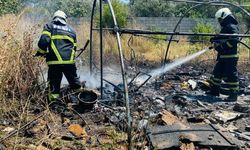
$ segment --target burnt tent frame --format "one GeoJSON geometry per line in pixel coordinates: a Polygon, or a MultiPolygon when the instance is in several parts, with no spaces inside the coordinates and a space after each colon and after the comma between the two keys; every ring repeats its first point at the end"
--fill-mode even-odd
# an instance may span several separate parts
{"type": "MultiPolygon", "coordinates": [[[[125,71],[125,67],[123,51],[122,49],[121,42],[120,34],[119,30],[114,30],[114,31],[116,35],[117,42],[119,54],[120,62],[121,69],[123,82],[123,86],[124,90],[123,89],[124,94],[126,109],[127,125],[127,129],[129,149],[132,149],[132,142],[131,144],[132,138],[131,132],[132,128],[132,119],[130,114],[129,97],[128,85],[127,80],[127,76],[125,71]]],[[[102,15],[103,11],[102,9],[103,1],[104,1],[108,4],[113,21],[114,25],[114,29],[119,29],[114,10],[112,4],[110,0],[99,0],[99,4],[100,22],[99,30],[100,40],[100,64],[101,74],[100,72],[101,86],[100,88],[101,92],[101,99],[103,99],[103,80],[104,82],[103,75],[103,36],[102,15]]],[[[93,71],[93,24],[94,16],[97,0],[94,0],[93,2],[93,6],[91,16],[90,35],[90,61],[89,59],[90,67],[90,72],[92,75],[93,71]]]]}
{"type": "MultiPolygon", "coordinates": [[[[173,32],[156,32],[144,30],[124,29],[119,28],[113,8],[111,1],[112,0],[99,0],[99,4],[100,22],[99,28],[94,28],[94,19],[95,11],[97,4],[97,0],[93,0],[93,5],[91,14],[90,33],[90,43],[89,62],[90,68],[89,68],[91,75],[93,72],[93,31],[99,31],[100,45],[100,69],[101,69],[100,73],[101,87],[100,86],[101,94],[101,99],[103,99],[103,81],[106,81],[103,77],[103,31],[105,30],[114,32],[116,36],[118,48],[120,63],[122,75],[124,92],[124,94],[125,102],[126,106],[127,128],[129,149],[131,150],[132,148],[132,137],[131,133],[132,129],[132,120],[130,111],[129,98],[129,92],[127,80],[127,75],[125,69],[124,57],[122,48],[121,43],[121,33],[135,35],[133,36],[148,35],[171,35],[170,39],[166,39],[164,40],[169,41],[165,52],[164,63],[164,65],[167,61],[168,55],[170,48],[171,42],[176,41],[172,39],[174,35],[198,36],[228,36],[228,34],[218,34],[200,33],[196,34],[192,33],[186,33],[176,32],[177,29],[184,17],[192,10],[199,7],[209,5],[222,6],[219,4],[225,5],[229,5],[235,7],[239,9],[249,17],[250,17],[250,13],[246,10],[240,6],[233,4],[233,3],[221,1],[221,2],[216,1],[204,2],[200,2],[193,6],[188,9],[180,19],[177,23],[175,27],[173,32]],[[103,28],[102,24],[103,16],[102,17],[103,9],[103,4],[104,2],[108,4],[110,11],[113,20],[114,26],[113,28],[103,28]]],[[[248,31],[244,34],[233,35],[233,36],[237,36],[243,38],[249,38],[250,36],[248,33],[250,29],[248,29],[248,31]]],[[[166,0],[169,1],[175,1],[173,0],[166,0]]]]}

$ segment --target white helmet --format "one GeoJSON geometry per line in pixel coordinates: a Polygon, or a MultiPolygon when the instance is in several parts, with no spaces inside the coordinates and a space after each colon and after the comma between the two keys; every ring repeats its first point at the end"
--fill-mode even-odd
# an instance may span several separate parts
{"type": "Polygon", "coordinates": [[[61,10],[57,10],[54,14],[53,16],[53,20],[58,21],[59,21],[64,24],[66,24],[67,15],[62,11],[61,10]]]}
{"type": "Polygon", "coordinates": [[[232,14],[232,13],[229,8],[222,8],[220,9],[216,12],[215,17],[217,19],[224,19],[228,16],[232,14]]]}

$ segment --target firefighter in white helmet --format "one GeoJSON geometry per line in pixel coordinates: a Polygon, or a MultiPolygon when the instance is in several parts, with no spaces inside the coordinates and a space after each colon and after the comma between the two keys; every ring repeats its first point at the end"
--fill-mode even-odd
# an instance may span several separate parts
{"type": "Polygon", "coordinates": [[[37,51],[36,56],[45,56],[48,67],[49,95],[48,95],[50,102],[58,100],[60,93],[60,86],[63,74],[64,74],[69,83],[71,89],[77,89],[81,88],[81,84],[77,75],[77,69],[75,63],[75,52],[77,44],[76,37],[76,33],[67,23],[67,15],[63,11],[59,10],[54,13],[54,14],[51,22],[45,25],[42,34],[38,43],[39,50],[37,51]]]}
{"type": "MultiPolygon", "coordinates": [[[[213,75],[210,79],[210,85],[211,85],[210,89],[211,90],[206,93],[215,96],[219,96],[220,93],[227,95],[229,95],[227,99],[227,101],[237,101],[237,98],[239,90],[239,85],[237,68],[237,64],[239,56],[238,54],[237,45],[239,38],[234,36],[235,37],[227,36],[218,36],[217,37],[213,37],[210,41],[214,43],[214,49],[218,52],[217,59],[217,63],[215,67],[214,68],[213,75]],[[223,79],[224,83],[225,84],[221,84],[223,79]]],[[[223,9],[219,9],[216,13],[215,16],[219,23],[220,23],[221,29],[220,33],[223,34],[239,34],[238,22],[237,21],[230,10],[231,9],[225,8],[221,8],[223,9]]]]}

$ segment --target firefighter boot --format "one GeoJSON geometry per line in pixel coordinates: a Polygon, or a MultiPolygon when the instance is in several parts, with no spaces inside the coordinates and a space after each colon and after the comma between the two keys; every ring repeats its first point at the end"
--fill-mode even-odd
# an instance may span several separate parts
{"type": "Polygon", "coordinates": [[[220,89],[219,91],[220,87],[218,86],[213,86],[210,88],[211,89],[206,92],[207,95],[215,96],[219,96],[220,94],[220,89]]]}
{"type": "Polygon", "coordinates": [[[231,102],[236,102],[238,98],[238,94],[234,93],[235,94],[231,94],[227,97],[226,101],[231,102]]]}

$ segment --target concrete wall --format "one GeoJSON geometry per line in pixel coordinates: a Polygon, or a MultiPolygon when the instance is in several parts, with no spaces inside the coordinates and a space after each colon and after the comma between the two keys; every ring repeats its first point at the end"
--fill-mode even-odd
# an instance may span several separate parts
{"type": "MultiPolygon", "coordinates": [[[[173,31],[173,30],[180,18],[176,17],[134,17],[136,18],[131,18],[129,19],[128,28],[141,29],[157,31],[165,31],[169,32],[173,31]]],[[[220,27],[217,21],[213,18],[208,18],[204,19],[200,18],[199,19],[189,18],[184,18],[179,26],[178,25],[177,31],[180,32],[192,32],[192,30],[196,25],[198,22],[202,22],[209,23],[219,30],[221,28],[220,27]]],[[[90,23],[90,18],[83,17],[85,18],[70,18],[69,21],[71,25],[79,25],[83,23],[83,22],[87,22],[90,23]]],[[[51,18],[47,18],[30,15],[25,16],[30,20],[34,22],[41,22],[41,20],[45,21],[50,19],[51,18]]],[[[247,30],[246,29],[246,25],[241,23],[240,27],[242,32],[247,30]]]]}
{"type": "MultiPolygon", "coordinates": [[[[133,28],[140,29],[151,30],[156,31],[154,30],[161,31],[172,31],[179,20],[181,18],[173,17],[137,17],[133,18],[130,18],[128,21],[128,28],[133,28]]],[[[184,18],[181,23],[179,27],[178,25],[177,31],[182,32],[191,32],[198,22],[204,22],[209,23],[213,25],[217,28],[219,29],[219,25],[215,19],[198,19],[188,18],[184,18]]],[[[90,22],[90,18],[71,18],[70,21],[74,24],[81,24],[81,22],[90,22]]]]}
{"type": "MultiPolygon", "coordinates": [[[[155,30],[166,31],[173,31],[173,30],[180,18],[174,17],[135,17],[137,18],[129,19],[129,20],[131,27],[136,26],[136,25],[143,29],[155,30]]],[[[212,18],[204,19],[198,19],[188,18],[184,18],[181,23],[177,29],[177,31],[182,32],[191,32],[198,22],[202,22],[209,23],[217,28],[219,28],[219,25],[216,20],[212,18]]]]}

